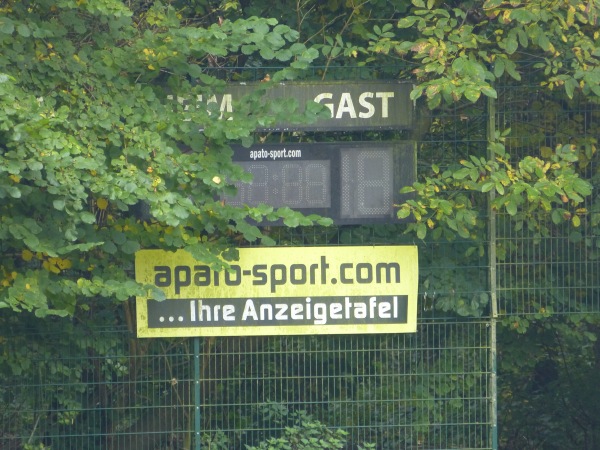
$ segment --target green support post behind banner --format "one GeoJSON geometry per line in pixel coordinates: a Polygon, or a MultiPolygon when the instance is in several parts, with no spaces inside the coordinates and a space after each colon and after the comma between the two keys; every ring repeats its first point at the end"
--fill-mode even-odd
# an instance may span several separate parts
{"type": "Polygon", "coordinates": [[[195,336],[194,341],[194,450],[201,450],[201,413],[200,404],[201,400],[200,383],[200,338],[195,336]]]}
{"type": "MultiPolygon", "coordinates": [[[[488,219],[489,241],[488,254],[489,252],[489,274],[490,296],[490,350],[489,354],[491,371],[489,380],[491,396],[490,401],[491,441],[491,446],[492,450],[498,450],[498,417],[497,394],[498,390],[497,383],[497,322],[498,318],[497,275],[496,266],[497,262],[496,247],[497,243],[496,236],[496,212],[492,206],[493,201],[495,197],[495,188],[489,191],[488,204],[488,219]]],[[[488,141],[492,143],[495,138],[496,122],[496,107],[494,98],[488,98],[488,141]]],[[[492,151],[488,148],[488,157],[492,160],[494,156],[492,151]]]]}

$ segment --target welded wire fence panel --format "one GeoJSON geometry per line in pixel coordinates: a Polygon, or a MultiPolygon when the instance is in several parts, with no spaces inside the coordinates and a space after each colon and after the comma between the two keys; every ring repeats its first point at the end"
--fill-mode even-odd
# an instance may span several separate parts
{"type": "Polygon", "coordinates": [[[512,217],[505,211],[498,212],[497,254],[499,310],[501,315],[522,315],[542,317],[548,314],[569,314],[585,312],[600,312],[600,197],[597,191],[600,186],[599,165],[597,142],[600,135],[600,106],[576,96],[571,100],[560,92],[550,95],[537,89],[532,85],[500,87],[497,105],[497,125],[500,130],[509,130],[506,141],[506,148],[513,158],[533,157],[552,163],[560,152],[566,149],[576,155],[575,171],[594,188],[583,203],[577,205],[572,201],[579,196],[570,190],[562,192],[562,204],[553,204],[551,210],[529,211],[525,205],[524,212],[512,217]]]}
{"type": "MultiPolygon", "coordinates": [[[[488,448],[488,365],[489,337],[487,323],[479,321],[441,321],[426,320],[416,334],[397,335],[224,338],[202,339],[200,353],[200,443],[196,438],[193,392],[195,386],[192,339],[170,340],[134,340],[126,330],[97,333],[92,341],[61,342],[61,335],[54,336],[57,353],[36,355],[21,376],[3,379],[0,449],[40,448],[65,449],[242,449],[283,434],[284,428],[319,423],[346,431],[347,449],[373,442],[380,449],[423,448],[488,448]],[[101,340],[113,345],[103,357],[96,357],[93,352],[101,340]]],[[[21,346],[33,351],[36,335],[19,338],[21,346]]]]}
{"type": "Polygon", "coordinates": [[[598,376],[598,324],[600,320],[600,175],[600,163],[597,144],[600,133],[600,107],[597,102],[577,95],[570,99],[559,89],[552,92],[538,89],[535,80],[537,69],[532,65],[519,85],[498,87],[498,99],[495,103],[497,130],[506,133],[505,145],[515,177],[520,178],[518,160],[540,167],[545,175],[536,183],[530,182],[534,189],[522,191],[516,201],[523,201],[518,212],[511,214],[507,208],[497,208],[495,242],[496,258],[493,262],[497,277],[496,289],[500,322],[497,350],[500,355],[498,401],[500,437],[500,448],[512,449],[557,448],[596,449],[600,442],[598,412],[599,396],[596,387],[598,376]],[[556,194],[560,199],[543,208],[535,207],[537,190],[545,189],[548,179],[561,185],[573,173],[578,174],[578,187],[588,182],[592,194],[579,196],[572,188],[563,188],[556,194]],[[572,161],[558,178],[552,171],[564,163],[565,153],[572,161]]]}
{"type": "Polygon", "coordinates": [[[236,338],[205,341],[203,371],[202,430],[209,442],[223,443],[223,448],[243,448],[280,435],[283,427],[296,425],[299,417],[306,421],[316,421],[348,431],[348,449],[373,442],[379,449],[424,448],[487,448],[487,431],[489,424],[487,391],[489,342],[487,325],[482,322],[457,322],[443,323],[432,321],[423,325],[417,334],[325,337],[321,336],[246,339],[236,338]]]}
{"type": "Polygon", "coordinates": [[[138,449],[183,448],[185,442],[190,442],[190,365],[191,356],[188,341],[136,341],[128,332],[121,330],[88,330],[84,333],[73,332],[67,325],[64,334],[13,334],[9,342],[3,342],[4,360],[24,367],[12,365],[9,371],[4,367],[0,392],[3,406],[0,416],[0,449],[50,448],[55,449],[138,449]]]}

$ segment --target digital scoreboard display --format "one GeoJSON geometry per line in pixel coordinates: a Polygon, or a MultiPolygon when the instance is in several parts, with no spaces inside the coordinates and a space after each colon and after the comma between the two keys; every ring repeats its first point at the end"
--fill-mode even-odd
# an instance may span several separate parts
{"type": "Polygon", "coordinates": [[[238,163],[248,172],[253,174],[254,180],[251,184],[237,183],[238,194],[235,198],[229,199],[228,203],[237,206],[241,206],[245,204],[254,205],[261,203],[270,204],[277,207],[286,206],[299,209],[316,208],[331,208],[331,165],[329,160],[303,160],[298,161],[276,161],[244,162],[238,163]]]}
{"type": "Polygon", "coordinates": [[[416,178],[416,165],[415,144],[411,142],[340,142],[334,143],[300,143],[255,145],[249,148],[234,147],[234,161],[254,176],[251,183],[236,183],[237,196],[224,198],[227,203],[235,206],[267,204],[277,208],[286,206],[306,214],[316,214],[332,218],[337,225],[400,222],[396,214],[397,208],[408,196],[399,194],[400,188],[412,184],[416,178]]]}

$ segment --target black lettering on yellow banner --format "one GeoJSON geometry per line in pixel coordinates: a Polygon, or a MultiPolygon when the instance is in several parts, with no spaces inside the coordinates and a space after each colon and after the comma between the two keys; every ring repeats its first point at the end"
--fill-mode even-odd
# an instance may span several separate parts
{"type": "Polygon", "coordinates": [[[349,247],[302,247],[246,248],[240,249],[240,259],[231,265],[228,271],[218,272],[182,251],[173,253],[156,250],[141,250],[136,255],[136,281],[143,283],[153,284],[165,292],[167,300],[160,302],[137,298],[138,333],[139,337],[246,335],[414,332],[416,328],[416,308],[418,271],[417,248],[413,246],[355,246],[349,247]]]}

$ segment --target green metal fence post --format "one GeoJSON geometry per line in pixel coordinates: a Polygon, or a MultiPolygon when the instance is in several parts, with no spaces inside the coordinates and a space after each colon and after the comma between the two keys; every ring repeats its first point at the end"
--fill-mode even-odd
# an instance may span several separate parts
{"type": "MultiPolygon", "coordinates": [[[[491,446],[493,450],[498,450],[497,386],[497,370],[496,366],[497,362],[497,320],[498,316],[497,299],[496,242],[496,215],[492,205],[495,195],[495,189],[491,189],[489,193],[488,205],[489,259],[490,311],[490,353],[489,355],[490,375],[489,385],[490,389],[490,400],[491,446]]],[[[493,98],[488,98],[488,142],[492,142],[495,138],[496,124],[496,106],[493,98]]],[[[488,152],[488,158],[492,159],[495,157],[491,148],[488,152]]]]}
{"type": "Polygon", "coordinates": [[[201,450],[201,415],[200,404],[201,400],[200,389],[200,338],[195,336],[194,341],[194,416],[195,420],[194,427],[194,441],[195,450],[201,450]]]}

